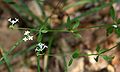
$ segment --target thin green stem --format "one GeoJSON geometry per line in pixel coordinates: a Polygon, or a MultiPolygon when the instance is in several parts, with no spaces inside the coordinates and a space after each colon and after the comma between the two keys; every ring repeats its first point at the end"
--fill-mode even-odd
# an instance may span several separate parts
{"type": "Polygon", "coordinates": [[[63,50],[61,49],[63,48],[60,48],[61,56],[63,60],[64,64],[64,72],[67,72],[67,67],[66,56],[63,50]]]}
{"type": "Polygon", "coordinates": [[[119,47],[120,41],[118,44],[105,51],[103,52],[102,53],[102,54],[111,50],[117,47],[118,45],[119,47]]]}
{"type": "Polygon", "coordinates": [[[47,60],[46,71],[44,72],[48,72],[48,68],[49,58],[51,51],[51,47],[54,37],[55,39],[55,34],[53,34],[53,37],[52,35],[49,41],[48,50],[48,56],[47,54],[48,58],[47,60]]]}
{"type": "MultiPolygon", "coordinates": [[[[77,30],[75,30],[76,31],[87,30],[87,29],[96,28],[108,27],[112,25],[115,25],[113,24],[108,25],[106,24],[102,24],[104,25],[91,26],[92,27],[81,28],[77,30]]],[[[64,29],[66,30],[62,29],[63,30],[57,29],[53,29],[55,30],[45,30],[48,32],[73,32],[75,31],[74,30],[68,30],[64,29]]],[[[41,32],[44,27],[43,27],[39,30],[27,28],[15,28],[13,29],[23,30],[27,30],[25,29],[35,31],[40,31],[41,32]]]]}
{"type": "MultiPolygon", "coordinates": [[[[6,52],[7,57],[19,44],[24,40],[21,39],[13,45],[8,52],[6,52]]],[[[3,56],[2,58],[0,60],[3,60],[3,56]]]]}
{"type": "Polygon", "coordinates": [[[0,48],[1,52],[1,56],[2,55],[7,67],[8,67],[8,72],[13,72],[12,66],[11,66],[9,57],[7,55],[5,52],[6,52],[4,48],[0,48]]]}
{"type": "MultiPolygon", "coordinates": [[[[62,54],[60,53],[56,53],[58,54],[48,54],[50,55],[46,54],[48,56],[61,56],[62,54]]],[[[80,54],[80,56],[88,56],[97,55],[99,54],[80,54]]],[[[69,53],[65,53],[64,55],[66,56],[73,53],[69,52],[69,53]]],[[[44,54],[38,54],[41,56],[46,55],[44,54]]]]}
{"type": "Polygon", "coordinates": [[[37,65],[38,71],[36,72],[40,72],[40,55],[37,55],[37,65]]]}

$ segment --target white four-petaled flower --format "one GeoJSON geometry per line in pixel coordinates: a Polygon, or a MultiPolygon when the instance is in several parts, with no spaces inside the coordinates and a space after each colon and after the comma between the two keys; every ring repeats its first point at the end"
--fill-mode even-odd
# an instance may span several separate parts
{"type": "Polygon", "coordinates": [[[46,48],[48,48],[48,46],[46,46],[46,45],[42,43],[38,43],[36,48],[35,51],[39,51],[37,52],[42,51],[46,48]]]}
{"type": "Polygon", "coordinates": [[[28,39],[29,38],[25,37],[22,39],[26,42],[28,39]]]}
{"type": "Polygon", "coordinates": [[[29,35],[30,33],[30,31],[25,31],[24,35],[29,35]]]}
{"type": "Polygon", "coordinates": [[[33,40],[33,36],[28,36],[28,40],[33,40]]]}
{"type": "Polygon", "coordinates": [[[10,18],[7,20],[13,24],[11,25],[13,25],[18,22],[19,22],[19,19],[15,18],[15,20],[13,20],[10,18]]]}

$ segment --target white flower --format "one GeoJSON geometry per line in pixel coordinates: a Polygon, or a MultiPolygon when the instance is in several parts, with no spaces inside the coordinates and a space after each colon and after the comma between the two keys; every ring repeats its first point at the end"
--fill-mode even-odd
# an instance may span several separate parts
{"type": "Polygon", "coordinates": [[[30,31],[25,31],[24,35],[29,35],[30,33],[30,31]]]}
{"type": "Polygon", "coordinates": [[[33,36],[30,36],[30,31],[25,31],[24,35],[26,36],[22,39],[26,42],[28,40],[33,40],[33,36]]]}
{"type": "Polygon", "coordinates": [[[115,25],[111,25],[115,28],[119,27],[116,25],[115,25]]]}
{"type": "Polygon", "coordinates": [[[19,19],[15,18],[15,20],[13,20],[10,18],[7,20],[13,24],[11,25],[13,25],[18,22],[19,22],[19,19]]]}
{"type": "Polygon", "coordinates": [[[28,39],[29,38],[25,37],[22,39],[26,42],[28,39]]]}
{"type": "Polygon", "coordinates": [[[33,36],[28,36],[28,40],[33,40],[33,36]]]}
{"type": "Polygon", "coordinates": [[[48,48],[48,46],[44,45],[46,44],[40,43],[38,44],[37,45],[37,46],[35,50],[36,51],[42,51],[46,48],[48,48]]]}

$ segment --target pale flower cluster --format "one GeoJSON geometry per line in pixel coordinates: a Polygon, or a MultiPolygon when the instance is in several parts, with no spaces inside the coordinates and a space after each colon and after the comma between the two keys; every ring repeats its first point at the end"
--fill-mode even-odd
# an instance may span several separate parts
{"type": "Polygon", "coordinates": [[[33,36],[30,35],[30,31],[25,31],[24,35],[26,36],[23,38],[23,42],[24,40],[25,42],[29,40],[33,40],[33,36]]]}
{"type": "MultiPolygon", "coordinates": [[[[29,32],[28,30],[24,32],[24,36],[26,37],[23,38],[23,42],[24,40],[25,42],[29,40],[33,40],[33,36],[30,35],[30,30],[29,32]]],[[[37,52],[42,51],[46,48],[48,48],[48,46],[46,46],[46,45],[42,43],[38,43],[36,48],[35,51],[37,52]]],[[[15,20],[12,20],[10,17],[8,20],[12,25],[12,26],[18,22],[19,22],[19,19],[15,18],[15,20]]]]}

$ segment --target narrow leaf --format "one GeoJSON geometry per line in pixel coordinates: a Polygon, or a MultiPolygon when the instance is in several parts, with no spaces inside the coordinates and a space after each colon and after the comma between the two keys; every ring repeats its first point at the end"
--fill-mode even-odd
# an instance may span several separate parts
{"type": "Polygon", "coordinates": [[[72,58],[71,58],[68,65],[69,66],[72,64],[73,60],[72,58]]]}
{"type": "Polygon", "coordinates": [[[110,16],[111,16],[114,21],[116,17],[114,8],[113,7],[112,5],[110,11],[110,16]]]}
{"type": "Polygon", "coordinates": [[[77,28],[79,26],[80,22],[77,20],[75,24],[73,25],[73,29],[77,28]]]}
{"type": "Polygon", "coordinates": [[[67,21],[68,24],[70,21],[70,16],[68,16],[67,21]]]}
{"type": "Polygon", "coordinates": [[[117,37],[120,37],[120,28],[116,28],[118,29],[115,29],[115,33],[119,36],[117,37]]]}
{"type": "Polygon", "coordinates": [[[77,38],[81,38],[81,35],[78,33],[74,33],[73,35],[77,38]]]}
{"type": "Polygon", "coordinates": [[[101,49],[101,51],[100,49],[98,53],[101,54],[106,52],[108,50],[106,49],[101,49]]]}
{"type": "Polygon", "coordinates": [[[104,8],[108,6],[110,6],[114,3],[112,2],[108,3],[105,3],[100,6],[93,8],[81,14],[79,14],[81,15],[74,18],[70,20],[72,21],[72,22],[76,20],[74,19],[79,19],[86,16],[93,14],[96,12],[97,12],[104,8]]]}
{"type": "Polygon", "coordinates": [[[114,57],[104,55],[102,56],[104,60],[109,61],[111,61],[114,57]]]}
{"type": "Polygon", "coordinates": [[[100,48],[99,44],[98,46],[97,44],[96,51],[99,52],[100,48]]]}
{"type": "Polygon", "coordinates": [[[10,61],[6,53],[2,53],[3,58],[6,63],[6,64],[8,68],[8,70],[9,72],[13,72],[10,62],[10,61]]]}
{"type": "Polygon", "coordinates": [[[117,21],[117,24],[120,24],[120,17],[117,21]]]}
{"type": "Polygon", "coordinates": [[[70,25],[71,25],[70,16],[68,16],[66,26],[69,30],[71,28],[70,25]]]}
{"type": "Polygon", "coordinates": [[[82,5],[86,3],[93,2],[93,0],[81,0],[83,1],[79,1],[75,3],[68,5],[63,8],[63,10],[66,10],[70,8],[75,7],[79,5],[82,5]]]}
{"type": "Polygon", "coordinates": [[[79,51],[77,50],[72,54],[72,58],[78,58],[79,56],[79,51]]]}
{"type": "Polygon", "coordinates": [[[47,33],[49,31],[45,30],[41,30],[42,33],[47,33]]]}
{"type": "Polygon", "coordinates": [[[108,35],[112,33],[113,31],[113,27],[109,27],[108,29],[107,27],[107,33],[108,35]]]}

